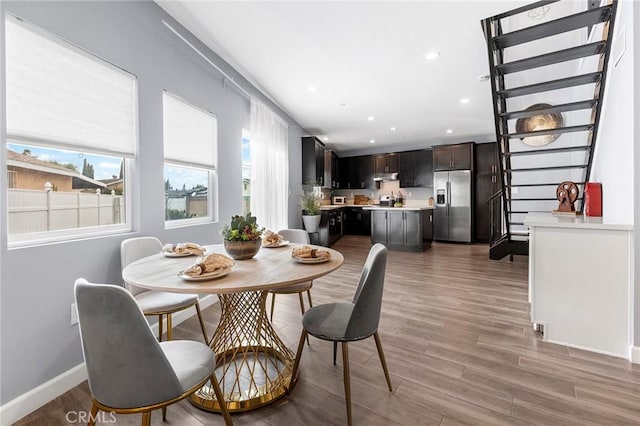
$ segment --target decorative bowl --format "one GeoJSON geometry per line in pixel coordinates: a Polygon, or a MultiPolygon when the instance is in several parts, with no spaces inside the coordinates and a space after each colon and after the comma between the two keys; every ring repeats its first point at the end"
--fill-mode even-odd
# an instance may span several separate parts
{"type": "Polygon", "coordinates": [[[234,259],[239,260],[249,259],[254,257],[260,249],[262,244],[261,238],[256,240],[242,241],[232,241],[224,240],[224,248],[228,255],[234,259]]]}

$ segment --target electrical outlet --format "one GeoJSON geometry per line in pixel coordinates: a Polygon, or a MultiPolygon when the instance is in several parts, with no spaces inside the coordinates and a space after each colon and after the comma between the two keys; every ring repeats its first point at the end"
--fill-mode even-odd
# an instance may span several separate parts
{"type": "Polygon", "coordinates": [[[408,197],[411,197],[412,196],[412,192],[410,190],[408,193],[408,197]]]}
{"type": "Polygon", "coordinates": [[[78,323],[78,315],[77,310],[75,302],[73,305],[72,303],[70,309],[71,315],[71,319],[70,324],[73,325],[78,323]]]}

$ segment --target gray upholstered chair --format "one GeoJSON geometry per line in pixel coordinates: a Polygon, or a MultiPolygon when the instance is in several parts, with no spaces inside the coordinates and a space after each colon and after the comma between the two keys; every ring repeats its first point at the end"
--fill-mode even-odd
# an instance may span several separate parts
{"type": "MultiPolygon", "coordinates": [[[[166,316],[167,324],[167,340],[172,340],[172,314],[191,307],[195,307],[205,342],[209,344],[199,304],[198,296],[191,294],[183,294],[150,290],[145,289],[125,283],[125,287],[130,291],[140,306],[143,312],[147,316],[158,316],[159,340],[162,341],[163,329],[163,317],[166,316]]],[[[138,237],[124,240],[121,244],[121,268],[123,269],[131,263],[144,257],[160,253],[162,250],[162,244],[158,238],[152,237],[138,237]]]]}
{"type": "Polygon", "coordinates": [[[343,371],[348,424],[352,425],[350,386],[348,350],[348,342],[362,340],[373,335],[384,372],[389,391],[393,391],[378,331],[384,283],[387,253],[386,247],[381,244],[375,244],[371,249],[364,265],[352,303],[332,303],[320,305],[309,309],[303,316],[302,322],[303,328],[293,369],[291,387],[296,377],[297,371],[304,346],[304,341],[308,334],[323,340],[334,341],[334,365],[337,342],[341,342],[343,361],[343,371]]]}
{"type": "MultiPolygon", "coordinates": [[[[131,294],[120,286],[90,283],[81,278],[75,281],[75,296],[78,312],[80,333],[92,399],[91,417],[88,423],[92,426],[99,410],[126,414],[142,413],[142,425],[150,425],[151,410],[162,408],[163,420],[166,420],[166,406],[189,396],[210,381],[218,401],[225,401],[214,372],[216,361],[214,352],[205,344],[190,340],[160,342],[156,340],[139,306],[131,294]]],[[[233,424],[224,402],[222,412],[226,425],[233,424]]]]}
{"type": "MultiPolygon", "coordinates": [[[[302,314],[304,314],[305,310],[303,298],[303,294],[306,290],[310,308],[313,307],[310,291],[314,281],[308,281],[278,289],[270,290],[269,292],[272,296],[270,318],[273,321],[273,316],[275,304],[275,299],[277,294],[298,294],[302,314]]],[[[299,229],[284,229],[277,232],[284,238],[283,239],[293,243],[304,244],[310,244],[310,239],[308,234],[305,230],[299,229]]]]}

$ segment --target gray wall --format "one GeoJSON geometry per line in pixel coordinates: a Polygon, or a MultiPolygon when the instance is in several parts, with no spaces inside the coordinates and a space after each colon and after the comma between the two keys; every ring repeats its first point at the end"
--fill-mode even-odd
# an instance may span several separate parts
{"type": "Polygon", "coordinates": [[[635,329],[635,346],[640,348],[640,172],[640,132],[640,121],[637,116],[640,114],[640,4],[634,2],[633,7],[633,30],[631,34],[634,38],[634,101],[634,110],[636,114],[634,124],[634,137],[635,141],[634,146],[634,195],[634,248],[635,252],[634,259],[634,278],[636,283],[635,292],[635,319],[634,323],[635,329]]]}
{"type": "MultiPolygon", "coordinates": [[[[5,403],[83,362],[77,326],[70,326],[70,306],[73,301],[73,281],[81,276],[95,282],[120,283],[119,245],[124,238],[141,235],[154,235],[165,241],[221,242],[219,223],[164,230],[162,126],[161,90],[166,89],[216,114],[218,121],[219,153],[219,217],[222,223],[242,209],[241,170],[241,130],[249,126],[249,100],[230,86],[224,89],[219,74],[165,27],[160,20],[166,20],[183,34],[188,33],[154,3],[149,1],[112,2],[2,2],[0,12],[9,12],[44,28],[135,74],[138,78],[139,112],[139,147],[134,176],[134,233],[7,250],[6,233],[2,232],[0,248],[1,286],[1,337],[0,364],[1,372],[0,405],[5,403]]],[[[291,118],[272,105],[290,124],[290,195],[290,226],[298,226],[301,222],[297,198],[301,190],[300,139],[302,131],[291,118]]],[[[251,85],[193,37],[189,36],[191,42],[218,64],[248,91],[258,93],[251,85]]],[[[0,228],[6,229],[7,220],[4,193],[0,199],[0,228]]],[[[0,135],[4,141],[4,105],[0,105],[0,135]]],[[[6,152],[0,149],[0,170],[6,166],[6,152]]],[[[2,188],[6,187],[6,177],[2,174],[2,188]]],[[[0,79],[4,83],[4,67],[0,79]]]]}

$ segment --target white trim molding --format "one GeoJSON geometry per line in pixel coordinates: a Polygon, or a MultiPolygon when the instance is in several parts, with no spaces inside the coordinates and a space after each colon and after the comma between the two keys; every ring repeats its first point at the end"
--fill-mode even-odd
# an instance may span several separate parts
{"type": "MultiPolygon", "coordinates": [[[[87,374],[84,362],[32,389],[10,401],[0,407],[0,426],[8,426],[50,402],[52,400],[82,383],[87,379],[87,374]]],[[[188,309],[177,313],[172,316],[172,322],[174,327],[196,314],[194,309],[188,309]]],[[[218,302],[216,295],[207,295],[200,298],[200,308],[204,309],[218,302]]],[[[158,331],[158,324],[156,323],[150,327],[156,335],[158,331]]],[[[90,406],[89,401],[87,401],[87,410],[90,406]]]]}
{"type": "Polygon", "coordinates": [[[633,346],[631,349],[631,362],[636,364],[640,364],[640,346],[633,346]]]}

